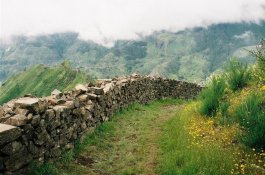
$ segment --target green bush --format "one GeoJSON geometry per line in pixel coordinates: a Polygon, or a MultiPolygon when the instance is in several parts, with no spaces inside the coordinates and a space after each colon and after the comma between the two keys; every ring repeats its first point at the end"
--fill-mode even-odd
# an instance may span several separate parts
{"type": "Polygon", "coordinates": [[[207,88],[203,89],[200,95],[201,104],[200,111],[201,114],[209,116],[213,116],[216,112],[219,106],[221,98],[223,97],[225,88],[225,80],[224,82],[223,78],[217,77],[219,78],[214,77],[211,82],[209,86],[207,88]]]}
{"type": "Polygon", "coordinates": [[[235,90],[241,89],[246,86],[249,81],[251,77],[251,75],[250,70],[249,70],[247,65],[244,64],[239,62],[238,60],[234,59],[232,60],[231,60],[227,68],[225,74],[227,83],[229,87],[232,91],[237,91],[235,90]]]}
{"type": "Polygon", "coordinates": [[[262,101],[261,97],[258,95],[254,94],[250,94],[242,104],[237,107],[236,112],[237,119],[238,119],[240,124],[246,132],[243,135],[242,139],[245,143],[247,146],[259,148],[265,148],[265,117],[264,110],[261,105],[262,101]]]}

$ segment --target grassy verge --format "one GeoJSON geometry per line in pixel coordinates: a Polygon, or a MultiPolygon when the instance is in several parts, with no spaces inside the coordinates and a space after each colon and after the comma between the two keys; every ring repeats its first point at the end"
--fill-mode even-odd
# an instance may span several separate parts
{"type": "Polygon", "coordinates": [[[166,123],[164,127],[165,128],[161,137],[160,143],[161,147],[161,153],[159,167],[157,174],[173,175],[178,174],[184,175],[201,174],[210,175],[214,174],[217,175],[230,174],[233,167],[233,161],[234,157],[233,152],[236,151],[225,142],[229,143],[230,136],[234,134],[234,130],[231,128],[225,128],[214,127],[214,123],[212,119],[207,119],[199,115],[195,110],[198,106],[195,102],[183,108],[185,109],[175,117],[166,123]]]}
{"type": "Polygon", "coordinates": [[[186,105],[182,112],[177,114],[177,116],[168,121],[163,127],[164,128],[159,143],[161,148],[157,174],[169,175],[173,175],[177,174],[182,175],[202,174],[207,175],[215,175],[238,174],[238,175],[247,174],[258,175],[265,174],[264,163],[265,159],[265,155],[264,151],[259,151],[247,147],[242,143],[239,142],[242,131],[238,123],[232,123],[224,125],[221,124],[219,118],[209,118],[201,115],[198,111],[199,102],[192,102],[186,105]]]}

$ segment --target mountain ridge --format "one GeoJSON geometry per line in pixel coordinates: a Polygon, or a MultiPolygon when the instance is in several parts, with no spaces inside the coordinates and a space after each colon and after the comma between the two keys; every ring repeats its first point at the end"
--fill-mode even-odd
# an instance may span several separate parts
{"type": "Polygon", "coordinates": [[[254,62],[254,58],[245,53],[242,48],[253,46],[265,35],[265,20],[259,24],[251,23],[225,23],[212,25],[206,28],[200,27],[185,30],[177,32],[160,31],[136,40],[120,40],[116,41],[113,47],[108,48],[91,41],[86,41],[79,38],[77,33],[70,32],[66,33],[58,33],[47,35],[41,35],[29,37],[23,36],[19,36],[14,39],[12,44],[6,45],[2,44],[0,47],[0,81],[4,81],[11,75],[31,66],[38,64],[54,65],[66,60],[72,62],[73,66],[81,69],[90,74],[99,78],[106,78],[124,75],[128,75],[134,72],[138,72],[144,75],[160,75],[165,77],[195,82],[203,81],[212,73],[224,65],[230,57],[236,56],[240,56],[242,61],[250,63],[254,62]]]}

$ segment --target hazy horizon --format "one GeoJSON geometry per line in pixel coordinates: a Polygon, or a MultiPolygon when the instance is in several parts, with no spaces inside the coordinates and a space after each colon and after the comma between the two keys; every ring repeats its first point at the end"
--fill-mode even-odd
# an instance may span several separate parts
{"type": "Polygon", "coordinates": [[[94,41],[98,43],[107,45],[115,40],[124,39],[136,39],[139,34],[144,35],[148,35],[155,31],[166,30],[176,32],[184,29],[203,26],[205,27],[212,24],[221,23],[248,22],[253,22],[257,23],[262,20],[265,20],[265,0],[240,0],[232,2],[228,0],[219,1],[215,0],[202,0],[194,2],[190,0],[183,1],[163,0],[154,1],[150,0],[140,1],[142,0],[131,0],[127,1],[117,0],[109,0],[89,1],[81,0],[77,1],[71,0],[59,0],[55,1],[49,0],[26,0],[22,1],[10,0],[0,0],[0,7],[1,11],[0,16],[1,25],[0,30],[0,39],[6,39],[13,35],[32,35],[47,34],[70,31],[79,33],[80,38],[94,41]]]}

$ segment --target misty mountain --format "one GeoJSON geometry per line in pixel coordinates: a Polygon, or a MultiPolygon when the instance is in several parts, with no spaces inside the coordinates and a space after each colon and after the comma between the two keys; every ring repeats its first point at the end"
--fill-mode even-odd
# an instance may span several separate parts
{"type": "Polygon", "coordinates": [[[187,29],[176,33],[165,31],[156,32],[151,35],[143,37],[137,40],[121,40],[115,41],[114,46],[110,48],[98,44],[91,41],[86,41],[79,38],[77,33],[70,32],[66,33],[57,33],[48,35],[30,36],[15,36],[9,44],[3,43],[0,46],[0,82],[5,80],[11,75],[37,64],[41,64],[52,65],[57,64],[65,60],[69,60],[73,66],[82,70],[91,75],[101,78],[106,78],[130,74],[134,72],[149,75],[158,75],[171,78],[175,78],[190,81],[201,81],[208,77],[212,72],[222,68],[231,57],[236,56],[245,62],[250,63],[254,62],[254,58],[251,57],[245,49],[253,49],[260,39],[265,37],[265,21],[259,24],[249,23],[217,24],[204,28],[200,27],[191,29],[187,29]]]}

